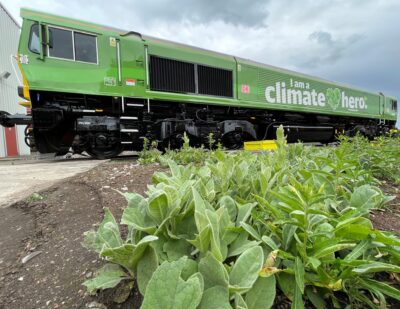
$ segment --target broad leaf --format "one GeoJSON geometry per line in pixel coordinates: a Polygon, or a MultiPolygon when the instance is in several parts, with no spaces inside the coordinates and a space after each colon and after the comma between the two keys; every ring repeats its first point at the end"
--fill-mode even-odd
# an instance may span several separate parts
{"type": "Polygon", "coordinates": [[[246,222],[250,216],[252,209],[258,204],[256,203],[247,203],[243,205],[239,204],[238,205],[238,214],[236,220],[236,225],[239,226],[242,222],[246,222]]]}
{"type": "Polygon", "coordinates": [[[121,191],[121,194],[125,197],[128,202],[128,207],[138,207],[140,203],[144,201],[145,199],[143,196],[137,193],[130,193],[126,192],[122,193],[121,191]]]}
{"type": "Polygon", "coordinates": [[[200,281],[199,276],[192,276],[186,282],[181,277],[181,273],[184,267],[187,258],[185,257],[173,262],[165,262],[160,265],[154,273],[147,286],[146,293],[142,304],[141,309],[152,309],[156,308],[175,309],[194,309],[199,305],[203,291],[201,290],[202,284],[200,281]]]}
{"type": "Polygon", "coordinates": [[[276,293],[276,283],[275,276],[271,276],[266,278],[259,277],[256,281],[251,289],[247,292],[245,297],[245,301],[249,309],[266,309],[271,308],[274,302],[276,293]]]}
{"type": "Polygon", "coordinates": [[[191,247],[189,243],[184,239],[171,239],[164,244],[163,249],[166,253],[170,262],[171,261],[177,260],[183,256],[189,255],[191,247]]]}
{"type": "Polygon", "coordinates": [[[106,248],[101,251],[100,255],[106,258],[108,261],[116,263],[124,267],[128,270],[131,275],[135,275],[136,266],[139,260],[142,256],[145,250],[150,243],[158,239],[158,237],[149,235],[144,237],[137,245],[125,244],[119,247],[115,248],[106,248]]]}
{"type": "Polygon", "coordinates": [[[198,267],[199,272],[201,273],[204,279],[204,283],[205,289],[208,289],[215,286],[221,286],[227,288],[229,279],[228,274],[225,268],[222,263],[215,258],[213,254],[208,253],[205,257],[200,260],[198,267]]]}
{"type": "Polygon", "coordinates": [[[228,253],[228,257],[230,257],[242,254],[245,251],[260,244],[262,242],[258,241],[249,241],[248,238],[248,234],[243,232],[239,234],[239,235],[233,242],[229,247],[228,253]]]}
{"type": "Polygon", "coordinates": [[[229,196],[225,196],[221,197],[218,203],[219,203],[220,207],[225,207],[228,211],[230,218],[233,222],[236,220],[237,213],[237,209],[236,202],[229,196]]]}
{"type": "Polygon", "coordinates": [[[277,275],[279,286],[282,291],[290,300],[294,300],[294,291],[297,287],[297,286],[294,275],[289,274],[282,272],[277,275]]]}
{"type": "Polygon", "coordinates": [[[121,223],[133,228],[136,230],[143,231],[149,234],[153,234],[156,230],[156,222],[148,215],[147,210],[147,203],[146,201],[138,205],[129,207],[125,209],[122,216],[121,223]]]}
{"type": "Polygon", "coordinates": [[[152,218],[154,220],[159,224],[163,222],[166,218],[169,210],[168,205],[168,201],[169,203],[167,196],[165,192],[161,190],[159,190],[152,192],[152,193],[149,197],[148,202],[149,206],[148,207],[148,213],[152,218]]]}
{"type": "Polygon", "coordinates": [[[248,309],[247,305],[245,301],[242,296],[238,293],[236,293],[235,296],[234,301],[235,299],[235,309],[248,309]]]}
{"type": "Polygon", "coordinates": [[[90,231],[85,233],[85,238],[83,244],[86,247],[100,253],[103,248],[111,248],[118,247],[122,245],[122,241],[118,225],[115,220],[114,216],[112,214],[106,207],[104,210],[104,218],[96,232],[90,231]]]}
{"type": "Polygon", "coordinates": [[[121,282],[121,280],[129,278],[126,273],[122,270],[120,266],[113,264],[107,264],[100,269],[99,269],[95,277],[91,279],[87,280],[83,283],[88,289],[89,293],[93,293],[100,289],[114,288],[116,286],[121,282]]]}
{"type": "Polygon", "coordinates": [[[212,287],[205,290],[202,297],[201,302],[198,308],[199,309],[232,309],[232,308],[229,301],[229,293],[227,288],[219,285],[212,287]]]}
{"type": "Polygon", "coordinates": [[[353,207],[360,209],[369,210],[372,208],[380,206],[380,205],[382,201],[382,193],[378,190],[376,188],[372,187],[369,185],[363,185],[363,186],[356,188],[351,196],[350,201],[350,206],[353,207]]]}
{"type": "Polygon", "coordinates": [[[140,292],[144,297],[147,285],[158,266],[158,258],[156,253],[154,249],[150,246],[148,246],[144,253],[142,257],[137,264],[137,273],[136,278],[138,286],[140,292]]]}
{"type": "Polygon", "coordinates": [[[191,308],[195,309],[199,304],[201,300],[204,286],[202,280],[202,276],[198,273],[193,275],[186,281],[180,278],[178,284],[174,301],[172,308],[174,309],[177,308],[185,309],[187,308],[191,309],[191,308]]]}
{"type": "Polygon", "coordinates": [[[201,230],[194,240],[188,240],[189,244],[190,243],[197,248],[200,252],[205,253],[208,251],[210,245],[211,239],[211,228],[208,224],[207,226],[205,226],[203,230],[201,230]]]}
{"type": "Polygon", "coordinates": [[[235,287],[235,286],[246,289],[250,289],[256,280],[257,280],[258,274],[262,267],[264,258],[262,249],[259,245],[255,247],[251,248],[242,253],[236,261],[229,275],[229,282],[231,286],[235,287]]]}
{"type": "Polygon", "coordinates": [[[217,260],[222,261],[223,257],[221,252],[220,235],[218,217],[215,211],[212,211],[207,209],[206,211],[206,215],[209,221],[209,222],[211,229],[211,243],[210,241],[211,247],[211,251],[216,258],[217,260]]]}

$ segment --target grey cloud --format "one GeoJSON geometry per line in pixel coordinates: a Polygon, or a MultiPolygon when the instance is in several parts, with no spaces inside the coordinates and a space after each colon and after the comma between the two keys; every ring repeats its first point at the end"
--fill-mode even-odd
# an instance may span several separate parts
{"type": "Polygon", "coordinates": [[[362,35],[358,34],[353,34],[343,39],[333,39],[332,34],[328,32],[324,31],[315,31],[309,35],[309,40],[312,42],[317,43],[319,53],[312,54],[308,56],[308,59],[303,62],[300,66],[306,68],[314,68],[318,66],[327,64],[331,65],[335,63],[345,56],[346,51],[352,48],[352,46],[362,39],[362,35]]]}
{"type": "Polygon", "coordinates": [[[319,44],[323,45],[327,45],[329,46],[333,44],[332,37],[332,36],[329,32],[321,31],[315,31],[309,35],[309,39],[317,41],[319,44]]]}
{"type": "Polygon", "coordinates": [[[180,0],[172,1],[158,0],[157,1],[139,2],[135,7],[140,9],[143,14],[141,18],[150,21],[160,20],[177,22],[185,20],[189,20],[192,23],[200,23],[204,24],[215,21],[220,21],[237,26],[240,25],[247,27],[265,27],[268,14],[267,5],[269,1],[263,0],[244,1],[238,0],[225,1],[215,0],[205,0],[201,1],[193,0],[180,0]]]}

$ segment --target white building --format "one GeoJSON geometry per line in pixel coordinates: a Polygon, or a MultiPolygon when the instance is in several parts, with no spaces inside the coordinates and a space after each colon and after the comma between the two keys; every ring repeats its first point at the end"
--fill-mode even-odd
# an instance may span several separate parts
{"type": "MultiPolygon", "coordinates": [[[[18,97],[17,88],[20,84],[21,78],[17,62],[12,56],[17,54],[20,31],[20,26],[0,2],[0,111],[6,111],[12,114],[18,113],[25,114],[27,109],[17,103],[24,100],[18,97]]],[[[25,126],[18,126],[11,128],[5,128],[0,125],[0,157],[20,155],[28,155],[31,151],[24,141],[24,132],[25,126]]]]}

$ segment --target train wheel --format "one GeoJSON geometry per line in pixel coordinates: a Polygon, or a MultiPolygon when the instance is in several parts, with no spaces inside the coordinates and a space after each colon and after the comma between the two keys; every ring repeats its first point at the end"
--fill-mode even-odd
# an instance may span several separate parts
{"type": "Polygon", "coordinates": [[[87,145],[84,150],[91,156],[97,159],[107,159],[118,156],[124,149],[118,137],[112,134],[98,133],[93,136],[91,141],[87,145]]]}
{"type": "Polygon", "coordinates": [[[87,149],[86,150],[87,153],[94,158],[100,160],[112,158],[118,156],[123,150],[123,148],[121,144],[119,144],[112,147],[108,147],[104,148],[105,147],[99,147],[87,149]]]}
{"type": "Polygon", "coordinates": [[[243,148],[244,142],[245,141],[254,140],[251,135],[246,132],[242,132],[232,131],[223,135],[222,140],[223,146],[227,148],[227,149],[234,150],[243,148]]]}

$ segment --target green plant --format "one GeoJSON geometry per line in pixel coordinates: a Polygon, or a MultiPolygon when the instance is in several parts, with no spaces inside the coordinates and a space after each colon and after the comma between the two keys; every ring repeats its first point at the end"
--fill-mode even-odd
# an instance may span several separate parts
{"type": "Polygon", "coordinates": [[[44,199],[44,197],[40,194],[36,192],[35,192],[33,193],[32,193],[28,199],[29,202],[36,202],[44,199]]]}
{"type": "Polygon", "coordinates": [[[157,149],[158,145],[157,141],[152,141],[150,144],[150,141],[146,138],[144,138],[143,146],[143,150],[139,153],[139,158],[138,160],[140,164],[149,164],[158,162],[160,157],[162,153],[157,149]]]}
{"type": "MultiPolygon", "coordinates": [[[[185,132],[182,138],[184,143],[180,149],[172,150],[167,150],[163,156],[159,158],[159,162],[164,166],[168,166],[168,162],[172,160],[178,164],[182,164],[184,165],[191,164],[195,164],[199,165],[204,163],[208,159],[210,158],[211,154],[211,146],[210,146],[210,151],[202,147],[191,147],[189,138],[185,132]]],[[[214,141],[213,140],[212,135],[209,135],[209,145],[213,145],[214,141]]]]}
{"type": "Polygon", "coordinates": [[[144,296],[143,308],[155,308],[161,304],[163,308],[269,308],[273,305],[277,288],[292,301],[292,308],[303,308],[305,302],[317,308],[344,307],[347,303],[355,307],[385,308],[386,296],[400,300],[400,292],[389,281],[377,280],[375,274],[400,273],[400,241],[395,235],[374,229],[368,217],[371,209],[383,207],[390,199],[377,187],[379,170],[388,166],[377,165],[374,158],[380,156],[377,152],[392,148],[385,140],[377,141],[380,147],[372,146],[366,149],[364,139],[358,138],[354,140],[343,139],[339,147],[307,147],[301,144],[287,145],[281,127],[278,131],[278,151],[255,154],[243,152],[233,154],[220,151],[202,151],[201,166],[189,159],[190,148],[187,140],[180,157],[177,152],[159,157],[169,166],[170,173],[156,172],[145,196],[134,193],[125,193],[128,203],[120,221],[128,230],[126,237],[122,237],[115,219],[109,211],[105,209],[105,218],[96,231],[86,232],[84,245],[95,251],[109,263],[99,272],[98,276],[85,282],[90,292],[115,286],[122,280],[137,280],[140,293],[144,296]],[[354,156],[355,148],[366,153],[370,168],[366,167],[364,157],[354,156]],[[170,158],[186,164],[180,165],[170,158]]]}
{"type": "Polygon", "coordinates": [[[211,131],[208,136],[208,146],[210,151],[212,150],[215,145],[216,141],[214,137],[214,135],[211,131]]]}

